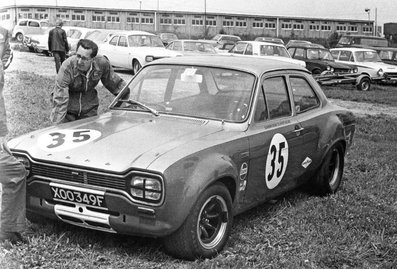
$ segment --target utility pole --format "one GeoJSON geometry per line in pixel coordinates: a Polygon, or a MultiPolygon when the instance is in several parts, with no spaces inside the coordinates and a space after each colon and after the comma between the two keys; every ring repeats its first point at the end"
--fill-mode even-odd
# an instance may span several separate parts
{"type": "Polygon", "coordinates": [[[206,31],[207,27],[206,20],[206,0],[204,0],[204,39],[206,39],[206,31]]]}
{"type": "Polygon", "coordinates": [[[141,30],[142,15],[141,11],[142,9],[141,10],[142,0],[139,0],[139,5],[140,3],[139,8],[140,11],[139,16],[139,30],[141,30]]]}

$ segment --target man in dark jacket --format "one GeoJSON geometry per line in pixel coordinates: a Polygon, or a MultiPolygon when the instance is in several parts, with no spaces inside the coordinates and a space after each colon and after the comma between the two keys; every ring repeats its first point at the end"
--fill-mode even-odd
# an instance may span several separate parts
{"type": "Polygon", "coordinates": [[[60,67],[63,62],[65,61],[67,52],[69,51],[69,47],[67,39],[66,32],[62,29],[63,23],[61,19],[57,19],[56,22],[56,27],[49,32],[48,43],[48,47],[50,52],[51,51],[55,59],[56,71],[58,73],[60,67]]]}
{"type": "Polygon", "coordinates": [[[26,172],[25,168],[11,153],[6,144],[6,136],[8,131],[6,117],[5,105],[2,93],[4,84],[4,71],[8,66],[12,58],[12,52],[9,43],[10,33],[5,29],[0,26],[0,188],[0,243],[7,240],[14,243],[24,241],[20,233],[25,230],[26,194],[26,172]]]}
{"type": "Polygon", "coordinates": [[[52,94],[52,98],[53,108],[51,112],[50,119],[53,123],[62,123],[85,118],[97,115],[98,106],[99,106],[98,94],[95,88],[100,81],[112,94],[116,95],[126,86],[126,82],[115,73],[108,60],[101,55],[97,55],[98,49],[97,44],[90,40],[86,39],[80,39],[77,45],[76,55],[69,57],[62,65],[56,79],[56,84],[52,94]]]}

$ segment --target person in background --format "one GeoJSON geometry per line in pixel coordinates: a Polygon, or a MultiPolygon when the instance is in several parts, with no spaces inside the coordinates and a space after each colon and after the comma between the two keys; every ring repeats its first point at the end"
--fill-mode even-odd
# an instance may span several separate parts
{"type": "Polygon", "coordinates": [[[50,29],[48,40],[48,47],[49,51],[53,54],[54,60],[55,58],[56,72],[58,73],[59,70],[62,63],[65,61],[67,52],[69,51],[69,47],[67,39],[66,32],[62,29],[63,23],[61,19],[57,19],[56,22],[56,27],[51,30],[50,29]]]}
{"type": "Polygon", "coordinates": [[[5,138],[8,132],[6,117],[5,105],[3,96],[4,78],[4,71],[10,64],[12,57],[12,53],[9,42],[10,34],[6,29],[0,27],[0,114],[0,188],[1,203],[0,220],[0,242],[9,241],[13,243],[22,242],[26,242],[21,234],[25,229],[26,197],[26,172],[25,168],[11,153],[7,146],[5,138]]]}
{"type": "Polygon", "coordinates": [[[99,103],[97,90],[95,88],[100,81],[112,94],[116,95],[126,86],[126,82],[114,72],[112,67],[107,59],[101,55],[97,55],[98,51],[98,47],[96,43],[87,39],[80,39],[77,45],[76,55],[69,57],[62,65],[56,78],[55,87],[51,95],[51,99],[53,106],[50,116],[50,120],[55,124],[73,121],[97,115],[99,103]]]}

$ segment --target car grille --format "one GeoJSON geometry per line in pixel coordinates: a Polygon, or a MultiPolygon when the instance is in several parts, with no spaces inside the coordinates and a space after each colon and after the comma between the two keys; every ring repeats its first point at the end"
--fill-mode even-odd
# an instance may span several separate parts
{"type": "Polygon", "coordinates": [[[391,79],[396,79],[397,77],[397,73],[393,72],[393,73],[388,72],[384,74],[386,78],[391,79]]]}
{"type": "Polygon", "coordinates": [[[60,166],[55,166],[35,163],[31,163],[31,175],[45,177],[72,182],[92,185],[123,190],[125,190],[125,178],[121,177],[114,176],[107,174],[90,171],[83,170],[79,169],[60,166]]]}
{"type": "Polygon", "coordinates": [[[339,68],[335,68],[334,71],[334,73],[350,73],[350,69],[339,68]]]}

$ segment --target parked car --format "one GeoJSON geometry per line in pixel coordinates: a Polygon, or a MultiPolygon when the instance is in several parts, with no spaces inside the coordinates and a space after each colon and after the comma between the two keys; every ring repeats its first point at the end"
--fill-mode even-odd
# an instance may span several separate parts
{"type": "Polygon", "coordinates": [[[304,43],[298,44],[299,43],[289,46],[288,51],[293,58],[305,61],[307,69],[315,75],[319,75],[325,72],[331,71],[335,73],[342,74],[348,74],[357,73],[357,68],[352,65],[348,65],[340,63],[336,63],[331,54],[329,50],[325,48],[321,45],[315,44],[306,44],[304,43]]]}
{"type": "Polygon", "coordinates": [[[184,39],[182,40],[175,40],[170,42],[166,48],[170,50],[176,51],[182,54],[183,55],[187,55],[208,54],[215,54],[217,53],[211,42],[199,40],[184,39]]]}
{"type": "Polygon", "coordinates": [[[148,63],[129,83],[130,95],[126,98],[127,87],[116,97],[105,114],[38,130],[8,141],[9,148],[27,169],[27,214],[30,219],[46,217],[83,227],[108,232],[162,238],[167,252],[176,257],[185,259],[210,258],[222,251],[230,235],[234,216],[303,184],[310,184],[310,189],[322,195],[335,193],[341,184],[346,153],[351,145],[355,129],[354,117],[350,112],[329,102],[318,84],[307,70],[297,65],[261,58],[206,55],[168,58],[148,63]]]}
{"type": "Polygon", "coordinates": [[[165,47],[166,46],[172,41],[177,40],[178,40],[178,38],[176,34],[172,33],[162,33],[158,34],[158,35],[162,41],[165,47]]]}
{"type": "Polygon", "coordinates": [[[24,35],[23,40],[23,45],[27,47],[31,53],[32,52],[42,53],[48,56],[51,54],[48,47],[48,43],[49,31],[53,28],[47,28],[43,33],[39,34],[34,34],[24,35]]]}
{"type": "Polygon", "coordinates": [[[238,36],[234,35],[218,34],[211,39],[212,41],[216,41],[218,43],[227,41],[234,42],[241,41],[241,38],[238,36]]]}
{"type": "Polygon", "coordinates": [[[291,57],[284,45],[279,44],[262,42],[258,41],[238,41],[235,45],[230,51],[231,54],[235,54],[247,56],[253,57],[251,56],[259,57],[272,58],[276,60],[288,62],[300,65],[300,66],[305,67],[305,62],[300,60],[294,59],[291,57]]]}
{"type": "Polygon", "coordinates": [[[382,37],[373,36],[367,35],[343,35],[339,40],[336,46],[337,48],[344,47],[358,47],[365,48],[382,47],[386,47],[388,46],[388,42],[386,38],[382,37]]]}
{"type": "Polygon", "coordinates": [[[280,38],[270,37],[256,37],[254,41],[258,41],[272,43],[280,44],[284,45],[284,41],[280,38]]]}
{"type": "Polygon", "coordinates": [[[43,34],[48,27],[50,27],[48,20],[23,19],[19,21],[18,22],[13,29],[12,36],[12,37],[16,38],[17,41],[22,42],[24,38],[24,35],[32,35],[43,34]]]}
{"type": "Polygon", "coordinates": [[[312,42],[304,40],[289,40],[286,46],[288,48],[290,46],[298,44],[312,44],[312,42]]]}
{"type": "Polygon", "coordinates": [[[88,34],[85,39],[89,39],[93,41],[99,46],[104,43],[114,34],[118,32],[120,32],[120,30],[108,29],[96,29],[88,34]]]}
{"type": "MultiPolygon", "coordinates": [[[[332,55],[336,62],[347,64],[352,64],[356,65],[358,69],[358,73],[368,75],[373,82],[397,82],[397,66],[392,65],[382,62],[379,56],[375,50],[362,48],[335,48],[330,50],[332,55]]],[[[364,87],[363,90],[367,90],[364,87]]]]}
{"type": "Polygon", "coordinates": [[[91,28],[80,27],[70,26],[64,26],[63,28],[66,32],[67,37],[69,45],[69,55],[74,55],[76,52],[77,48],[77,44],[80,39],[85,39],[91,33],[95,31],[99,31],[99,30],[91,28]]]}
{"type": "Polygon", "coordinates": [[[132,69],[135,75],[141,67],[149,62],[162,58],[180,56],[181,54],[170,50],[166,50],[159,36],[143,31],[124,31],[115,33],[108,41],[99,46],[99,53],[106,57],[110,62],[114,66],[128,69],[132,69]]]}
{"type": "Polygon", "coordinates": [[[397,65],[397,48],[393,47],[378,47],[374,50],[376,50],[381,60],[386,63],[389,64],[397,65]]]}

